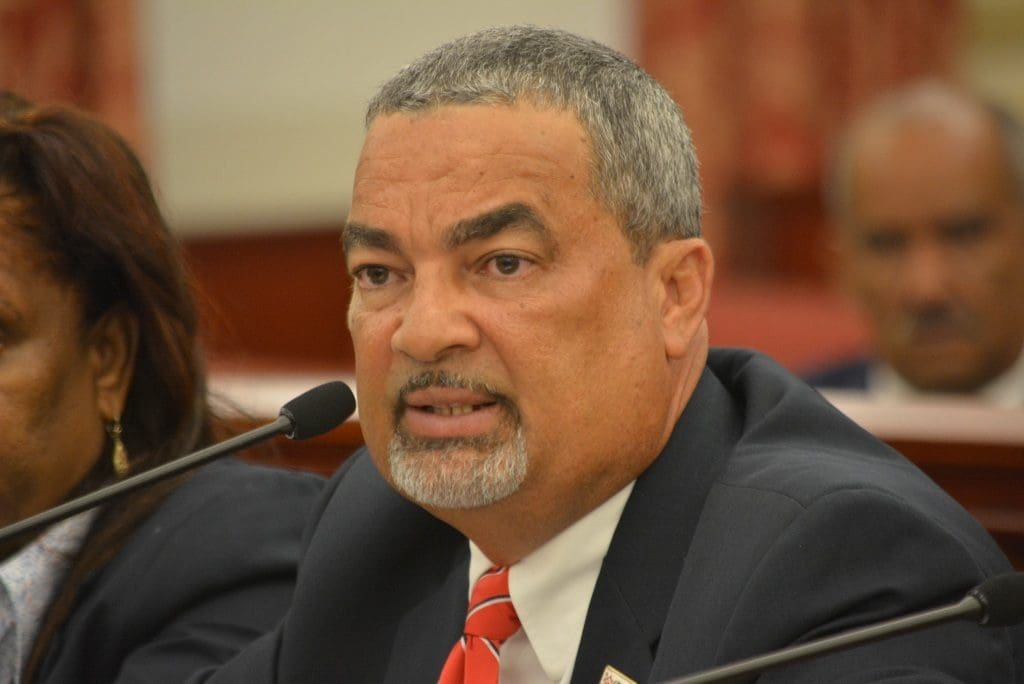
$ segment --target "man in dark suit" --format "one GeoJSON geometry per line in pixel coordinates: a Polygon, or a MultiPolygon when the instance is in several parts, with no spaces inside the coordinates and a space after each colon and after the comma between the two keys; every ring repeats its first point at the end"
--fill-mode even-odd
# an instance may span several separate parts
{"type": "Polygon", "coordinates": [[[855,360],[809,374],[808,381],[820,387],[866,390],[879,398],[905,399],[916,395],[941,393],[969,395],[1008,407],[1024,407],[1024,130],[1008,113],[959,88],[931,81],[908,86],[882,97],[858,116],[839,145],[829,180],[828,196],[837,225],[837,244],[843,280],[864,313],[877,342],[878,359],[855,360]]]}
{"type": "MultiPolygon", "coordinates": [[[[354,288],[349,311],[365,449],[336,474],[311,530],[291,610],[282,625],[211,676],[210,682],[498,682],[601,682],[656,681],[951,600],[994,573],[1008,570],[1008,561],[977,523],[913,466],[841,416],[810,389],[759,354],[709,349],[705,316],[714,268],[709,247],[700,237],[700,197],[694,150],[679,111],[665,91],[632,62],[599,44],[558,31],[515,27],[488,30],[444,46],[404,69],[373,98],[343,241],[354,288]]],[[[1024,669],[1020,632],[959,623],[779,671],[776,681],[1018,681],[1024,669]]]]}

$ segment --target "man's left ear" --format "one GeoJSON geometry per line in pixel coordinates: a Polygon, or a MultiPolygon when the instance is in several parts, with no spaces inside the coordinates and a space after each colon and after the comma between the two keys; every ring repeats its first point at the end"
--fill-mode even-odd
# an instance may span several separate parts
{"type": "Polygon", "coordinates": [[[685,356],[704,322],[709,302],[714,272],[714,260],[708,244],[701,238],[689,238],[663,242],[655,247],[649,262],[657,279],[658,293],[660,297],[660,318],[664,334],[667,358],[679,358],[685,356]]]}
{"type": "Polygon", "coordinates": [[[109,421],[122,416],[133,373],[138,341],[138,323],[126,308],[116,308],[108,311],[94,324],[88,335],[89,357],[92,366],[98,406],[104,420],[109,421]]]}

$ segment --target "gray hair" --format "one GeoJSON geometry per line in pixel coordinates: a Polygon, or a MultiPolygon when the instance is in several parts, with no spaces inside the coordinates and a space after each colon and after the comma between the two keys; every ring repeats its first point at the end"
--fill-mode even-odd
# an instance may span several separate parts
{"type": "Polygon", "coordinates": [[[1017,199],[1024,202],[1024,129],[1018,119],[1003,105],[953,85],[938,80],[928,79],[891,92],[881,97],[861,113],[838,141],[825,177],[825,201],[836,216],[842,217],[848,214],[850,203],[852,163],[855,152],[866,131],[877,126],[891,126],[917,118],[935,120],[966,116],[987,119],[993,127],[1002,147],[1017,199]]]}
{"type": "Polygon", "coordinates": [[[456,104],[513,104],[520,101],[572,111],[590,138],[592,153],[591,190],[620,221],[635,259],[642,264],[660,241],[700,236],[701,198],[696,155],[689,131],[675,102],[662,86],[628,58],[600,43],[564,31],[527,26],[489,28],[439,47],[412,63],[383,85],[368,107],[366,121],[368,127],[378,115],[415,111],[456,104]]]}

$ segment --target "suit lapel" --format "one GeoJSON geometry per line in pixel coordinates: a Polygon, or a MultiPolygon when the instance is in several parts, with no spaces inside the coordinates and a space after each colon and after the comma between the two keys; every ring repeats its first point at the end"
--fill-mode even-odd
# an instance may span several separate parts
{"type": "Polygon", "coordinates": [[[447,653],[461,629],[465,611],[468,549],[464,536],[399,496],[382,480],[367,456],[360,457],[341,475],[312,537],[300,571],[280,653],[280,682],[356,681],[435,682],[447,653]]]}
{"type": "Polygon", "coordinates": [[[709,490],[740,433],[741,419],[727,391],[707,368],[662,453],[637,480],[614,535],[592,596],[572,679],[573,684],[597,684],[607,664],[640,683],[649,679],[662,629],[691,540],[709,490]]]}
{"type": "Polygon", "coordinates": [[[468,544],[463,544],[465,552],[460,560],[452,565],[445,581],[434,591],[417,604],[405,612],[395,633],[388,671],[384,681],[405,684],[412,682],[436,682],[451,648],[462,634],[465,621],[468,593],[468,567],[469,561],[468,544]]]}

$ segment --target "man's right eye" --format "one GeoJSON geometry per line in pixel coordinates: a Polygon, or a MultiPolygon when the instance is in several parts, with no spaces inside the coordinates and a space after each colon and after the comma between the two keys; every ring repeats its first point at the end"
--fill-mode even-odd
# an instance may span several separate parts
{"type": "Polygon", "coordinates": [[[368,265],[357,268],[353,273],[353,278],[359,286],[366,288],[375,288],[383,286],[387,284],[391,275],[391,270],[385,266],[377,265],[368,265]]]}
{"type": "Polygon", "coordinates": [[[895,254],[906,246],[907,240],[906,236],[900,232],[892,231],[875,231],[867,233],[863,236],[861,241],[864,248],[869,252],[876,255],[882,256],[895,254]]]}

